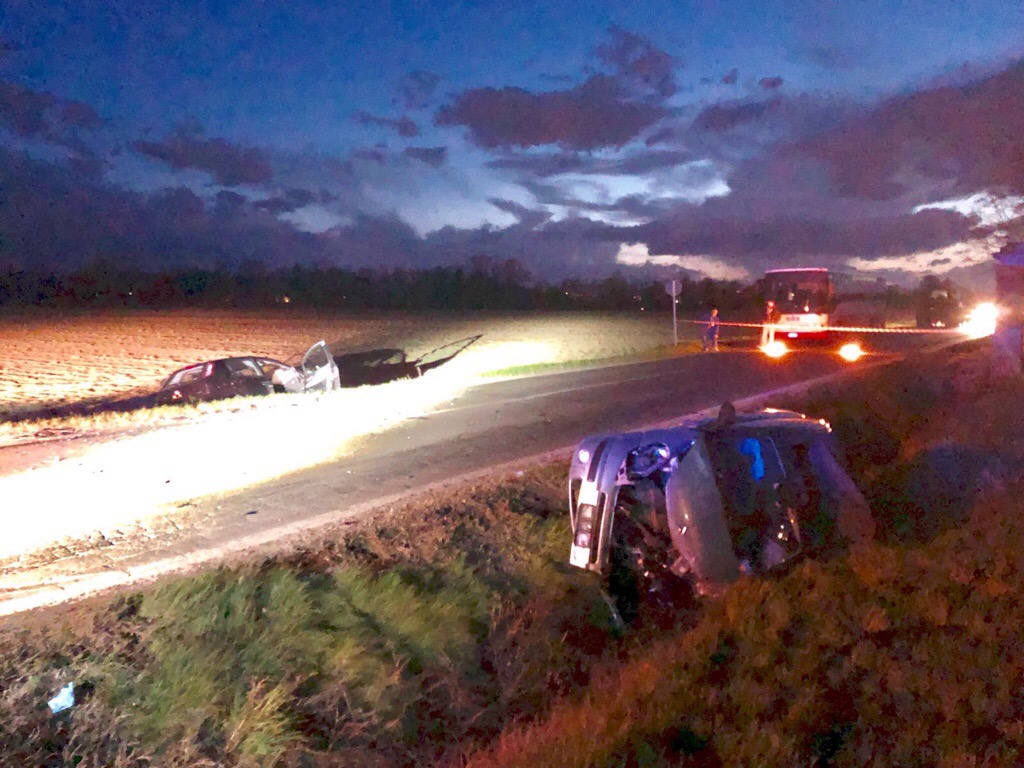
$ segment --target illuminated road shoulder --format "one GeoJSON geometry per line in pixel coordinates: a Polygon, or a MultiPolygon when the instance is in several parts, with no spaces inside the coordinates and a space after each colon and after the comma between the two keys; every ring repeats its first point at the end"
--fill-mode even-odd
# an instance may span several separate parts
{"type": "Polygon", "coordinates": [[[71,459],[0,477],[0,498],[4,498],[0,558],[21,556],[58,542],[155,518],[180,514],[182,505],[195,499],[241,489],[348,455],[356,438],[374,434],[448,404],[480,379],[482,373],[502,366],[549,361],[555,353],[544,344],[510,343],[459,358],[419,378],[316,395],[278,396],[247,401],[248,408],[206,415],[196,422],[148,432],[90,446],[71,459]]]}
{"type": "MultiPolygon", "coordinates": [[[[313,511],[306,517],[234,537],[213,545],[203,536],[192,546],[167,548],[159,542],[153,542],[146,555],[113,567],[104,559],[93,561],[89,569],[76,568],[73,563],[63,566],[0,574],[0,616],[7,616],[80,599],[111,589],[148,581],[166,574],[185,571],[264,547],[273,547],[274,551],[307,540],[301,536],[315,532],[321,536],[333,526],[347,524],[376,510],[387,508],[467,483],[493,478],[532,466],[565,460],[574,444],[448,476],[442,481],[419,484],[403,492],[379,494],[370,500],[341,507],[326,497],[323,510],[313,511]]],[[[762,406],[772,398],[797,395],[847,376],[852,368],[815,377],[734,400],[740,410],[762,406]]],[[[677,424],[680,420],[712,415],[716,408],[696,411],[647,425],[652,428],[677,424]]],[[[864,370],[887,362],[879,360],[858,369],[864,370]]]]}

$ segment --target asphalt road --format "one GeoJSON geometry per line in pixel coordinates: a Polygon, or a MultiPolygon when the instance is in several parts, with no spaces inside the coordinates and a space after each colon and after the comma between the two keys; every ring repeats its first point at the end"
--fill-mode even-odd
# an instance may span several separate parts
{"type": "Polygon", "coordinates": [[[408,497],[423,489],[568,446],[590,433],[620,430],[668,420],[762,392],[864,366],[892,356],[868,358],[852,367],[827,350],[795,352],[775,362],[756,352],[734,351],[489,382],[468,390],[444,408],[362,440],[350,456],[236,492],[194,501],[171,537],[121,543],[57,559],[51,558],[0,575],[0,614],[49,603],[213,559],[245,546],[274,546],[287,533],[338,521],[408,497]]]}

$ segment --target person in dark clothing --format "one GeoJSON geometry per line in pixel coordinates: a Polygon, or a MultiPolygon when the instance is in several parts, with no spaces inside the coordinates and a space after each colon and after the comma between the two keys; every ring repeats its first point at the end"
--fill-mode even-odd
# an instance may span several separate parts
{"type": "Polygon", "coordinates": [[[702,347],[703,351],[718,351],[718,344],[720,324],[718,308],[712,308],[705,320],[706,325],[702,340],[702,347]]]}

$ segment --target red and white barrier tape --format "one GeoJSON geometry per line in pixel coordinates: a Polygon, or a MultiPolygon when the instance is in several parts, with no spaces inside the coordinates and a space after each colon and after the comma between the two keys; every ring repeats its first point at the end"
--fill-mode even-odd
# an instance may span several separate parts
{"type": "MultiPolygon", "coordinates": [[[[893,328],[842,326],[803,326],[794,324],[774,323],[775,333],[785,333],[789,332],[800,333],[839,332],[874,333],[931,334],[966,333],[958,328],[893,328]]],[[[765,323],[720,322],[716,324],[722,327],[740,327],[761,329],[765,328],[765,323]]],[[[684,322],[704,326],[710,325],[709,321],[680,319],[684,322]]]]}

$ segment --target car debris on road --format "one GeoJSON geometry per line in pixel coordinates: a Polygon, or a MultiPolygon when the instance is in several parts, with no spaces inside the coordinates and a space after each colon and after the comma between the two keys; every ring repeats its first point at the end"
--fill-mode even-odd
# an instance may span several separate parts
{"type": "Polygon", "coordinates": [[[745,574],[765,574],[806,553],[873,538],[875,524],[866,501],[843,468],[839,446],[828,424],[791,411],[768,409],[740,414],[727,402],[716,419],[693,420],[672,428],[587,437],[576,447],[569,473],[569,502],[572,527],[571,565],[600,574],[623,622],[633,622],[646,604],[662,611],[681,595],[710,594],[745,574]]]}

